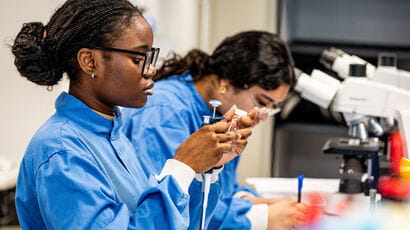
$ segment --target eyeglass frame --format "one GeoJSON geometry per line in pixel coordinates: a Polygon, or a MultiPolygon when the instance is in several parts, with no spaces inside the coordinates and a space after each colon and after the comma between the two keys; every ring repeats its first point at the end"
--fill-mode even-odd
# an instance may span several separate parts
{"type": "Polygon", "coordinates": [[[117,52],[131,54],[144,56],[144,61],[143,66],[141,72],[142,75],[146,75],[147,74],[149,70],[149,66],[152,65],[154,68],[157,62],[160,50],[160,48],[156,48],[152,47],[149,51],[145,52],[135,51],[123,49],[108,47],[94,47],[94,49],[117,52]],[[149,64],[147,66],[147,59],[150,58],[149,64]],[[150,55],[152,52],[152,56],[149,57],[149,53],[150,55]]]}
{"type": "MultiPolygon", "coordinates": [[[[281,111],[281,107],[275,103],[273,103],[272,108],[267,108],[266,106],[262,107],[261,106],[257,101],[255,97],[253,96],[249,90],[247,90],[247,92],[250,98],[255,105],[255,106],[259,108],[259,115],[267,114],[268,116],[269,117],[274,115],[280,112],[281,111]]],[[[273,101],[274,101],[273,99],[265,95],[263,96],[267,97],[273,101]]]]}

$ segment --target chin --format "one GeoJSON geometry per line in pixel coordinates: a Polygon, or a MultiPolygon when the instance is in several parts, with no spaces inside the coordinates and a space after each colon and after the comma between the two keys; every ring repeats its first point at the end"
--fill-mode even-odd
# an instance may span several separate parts
{"type": "Polygon", "coordinates": [[[140,101],[136,103],[135,103],[133,107],[136,108],[140,108],[146,105],[147,104],[147,100],[143,100],[145,101],[140,101]]]}
{"type": "Polygon", "coordinates": [[[141,108],[147,104],[145,102],[144,104],[140,104],[134,107],[137,108],[141,108]]]}
{"type": "Polygon", "coordinates": [[[145,99],[140,98],[137,100],[131,101],[125,105],[123,105],[123,107],[136,108],[140,108],[146,105],[147,101],[147,97],[143,98],[145,99]]]}

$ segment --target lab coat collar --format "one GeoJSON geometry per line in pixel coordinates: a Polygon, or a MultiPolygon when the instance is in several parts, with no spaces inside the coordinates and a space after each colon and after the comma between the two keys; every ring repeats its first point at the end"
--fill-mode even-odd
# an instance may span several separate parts
{"type": "Polygon", "coordinates": [[[116,106],[114,111],[116,116],[114,120],[110,120],[103,117],[95,112],[81,101],[77,98],[65,92],[62,92],[55,102],[55,105],[57,113],[67,117],[74,122],[92,131],[97,133],[106,134],[111,133],[111,139],[115,139],[118,135],[120,127],[122,123],[120,110],[116,106]]]}
{"type": "MultiPolygon", "coordinates": [[[[197,91],[193,82],[193,78],[191,74],[188,72],[187,72],[180,76],[180,80],[186,81],[188,82],[192,82],[192,84],[188,84],[188,88],[189,87],[195,100],[195,104],[199,112],[200,116],[208,115],[212,115],[212,111],[213,112],[208,106],[207,103],[197,91]]],[[[217,114],[215,115],[219,116],[221,115],[217,114]]]]}

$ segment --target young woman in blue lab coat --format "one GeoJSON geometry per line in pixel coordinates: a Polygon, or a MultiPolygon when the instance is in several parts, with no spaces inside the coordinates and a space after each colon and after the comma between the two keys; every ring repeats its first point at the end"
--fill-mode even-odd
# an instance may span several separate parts
{"type": "MultiPolygon", "coordinates": [[[[200,129],[180,145],[173,158],[169,160],[158,174],[145,174],[144,162],[138,162],[133,145],[120,131],[122,116],[117,106],[142,107],[152,93],[153,82],[151,78],[156,72],[154,68],[158,49],[152,48],[153,36],[151,29],[137,8],[125,0],[68,0],[53,15],[47,25],[37,22],[24,24],[17,36],[12,47],[16,66],[21,75],[39,85],[45,85],[49,89],[59,81],[66,72],[70,80],[69,92],[61,94],[55,102],[56,113],[44,123],[31,140],[21,164],[16,191],[16,207],[22,229],[187,229],[189,224],[199,226],[200,217],[197,210],[201,203],[201,183],[193,179],[195,174],[220,166],[230,160],[229,155],[223,153],[232,149],[233,145],[244,144],[251,132],[249,128],[227,133],[229,124],[226,120],[200,129]]],[[[211,184],[208,214],[212,213],[221,192],[218,184],[211,184]]],[[[242,127],[250,126],[253,122],[251,116],[241,122],[242,127]]],[[[232,110],[225,115],[229,121],[233,114],[232,110]]]]}
{"type": "MultiPolygon", "coordinates": [[[[221,101],[222,105],[217,108],[217,114],[224,114],[234,103],[239,108],[246,111],[250,111],[255,107],[260,107],[260,118],[264,119],[278,111],[277,105],[285,99],[289,91],[295,82],[293,68],[293,61],[285,44],[275,35],[270,33],[257,31],[250,31],[237,34],[222,41],[210,56],[199,50],[192,50],[184,57],[175,56],[169,60],[165,60],[156,77],[155,95],[149,98],[147,105],[140,109],[126,109],[122,111],[124,118],[124,132],[132,141],[137,150],[140,161],[146,162],[144,170],[148,173],[153,171],[159,172],[167,160],[173,158],[178,146],[190,135],[201,127],[202,116],[212,114],[212,107],[208,102],[213,99],[221,101]]],[[[222,201],[218,204],[208,229],[288,229],[303,222],[306,209],[305,205],[290,199],[264,199],[256,197],[256,193],[246,187],[238,185],[236,170],[239,161],[239,157],[224,166],[218,181],[223,189],[222,201]]],[[[243,150],[243,146],[236,149],[238,154],[243,150]]]]}

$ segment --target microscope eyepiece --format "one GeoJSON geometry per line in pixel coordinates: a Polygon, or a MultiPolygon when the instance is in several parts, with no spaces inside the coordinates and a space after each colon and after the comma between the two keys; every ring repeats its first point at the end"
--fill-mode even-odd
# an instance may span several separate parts
{"type": "Polygon", "coordinates": [[[326,68],[331,70],[334,62],[339,55],[335,52],[330,50],[325,50],[322,52],[321,59],[320,57],[319,62],[325,66],[326,68]]]}
{"type": "Polygon", "coordinates": [[[350,64],[349,67],[349,76],[352,77],[366,77],[366,64],[350,64]]]}
{"type": "Polygon", "coordinates": [[[397,58],[396,54],[392,53],[380,53],[378,56],[378,66],[392,67],[396,67],[397,65],[397,58]]]}

